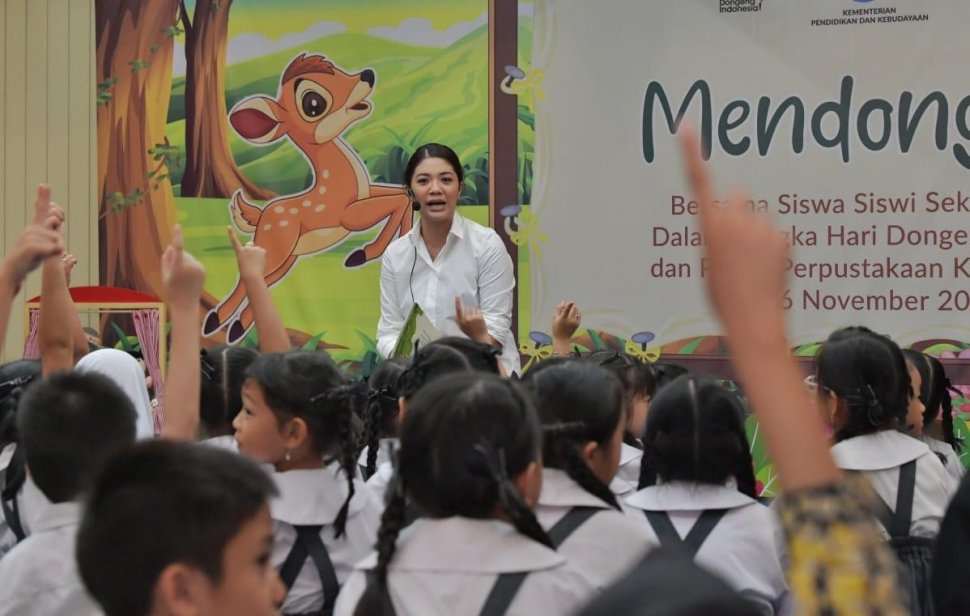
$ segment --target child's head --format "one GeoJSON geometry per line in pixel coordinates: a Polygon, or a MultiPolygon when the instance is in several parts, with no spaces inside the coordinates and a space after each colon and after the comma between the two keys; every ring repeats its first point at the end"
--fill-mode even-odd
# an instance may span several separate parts
{"type": "Polygon", "coordinates": [[[264,355],[250,366],[242,391],[243,409],[233,422],[240,451],[261,462],[272,464],[280,471],[302,468],[311,468],[334,462],[340,463],[348,482],[348,496],[334,523],[338,537],[343,534],[350,501],[354,493],[353,478],[356,474],[356,440],[352,426],[354,410],[359,394],[357,387],[348,383],[330,357],[324,353],[299,350],[264,355]]]}
{"type": "Polygon", "coordinates": [[[233,433],[232,423],[242,407],[241,392],[247,368],[260,356],[254,349],[225,345],[221,345],[204,351],[200,357],[201,384],[200,393],[200,411],[202,424],[207,436],[211,437],[233,433]]]}
{"type": "Polygon", "coordinates": [[[193,613],[253,615],[274,614],[286,591],[270,561],[274,533],[266,500],[277,492],[267,474],[245,458],[217,448],[169,441],[150,441],[131,446],[109,460],[90,493],[77,539],[76,556],[83,583],[109,616],[193,613]]]}
{"type": "Polygon", "coordinates": [[[547,366],[543,364],[527,373],[523,383],[533,394],[537,411],[543,426],[543,464],[547,467],[565,470],[571,478],[589,492],[617,509],[619,506],[609,486],[618,469],[622,439],[625,427],[624,396],[622,385],[616,377],[601,367],[585,362],[571,361],[563,364],[547,366]]]}
{"type": "Polygon", "coordinates": [[[500,374],[499,363],[499,357],[503,351],[490,345],[463,337],[455,336],[448,336],[436,340],[431,344],[451,347],[464,355],[468,361],[472,369],[493,374],[500,374]]]}
{"type": "Polygon", "coordinates": [[[626,441],[635,444],[633,437],[637,437],[642,433],[651,399],[655,393],[657,386],[655,377],[650,365],[640,361],[626,354],[613,351],[598,351],[587,356],[586,360],[602,367],[618,377],[624,389],[627,413],[627,434],[626,441]]]}
{"type": "Polygon", "coordinates": [[[441,376],[455,372],[467,372],[473,369],[471,364],[465,354],[449,346],[432,343],[419,349],[412,359],[411,364],[402,374],[399,378],[398,385],[399,402],[402,416],[406,414],[409,401],[420,389],[441,376]]]}
{"type": "Polygon", "coordinates": [[[397,436],[397,421],[399,413],[398,399],[399,395],[397,386],[400,378],[409,365],[409,360],[402,358],[392,358],[384,361],[377,367],[368,379],[368,391],[364,427],[364,438],[368,451],[366,476],[372,475],[376,470],[376,462],[380,437],[389,438],[397,436]]]}
{"type": "Polygon", "coordinates": [[[919,369],[918,364],[925,365],[924,355],[911,349],[903,349],[903,353],[910,382],[910,390],[906,416],[903,430],[914,437],[920,437],[923,431],[926,408],[923,401],[923,397],[926,389],[923,384],[923,370],[919,369]]]}
{"type": "Polygon", "coordinates": [[[910,398],[910,379],[903,354],[897,345],[887,338],[860,327],[836,331],[823,345],[816,358],[816,377],[818,400],[834,430],[836,441],[904,426],[910,398]]]}
{"type": "Polygon", "coordinates": [[[20,400],[28,385],[41,377],[42,370],[39,360],[19,360],[0,365],[0,449],[8,443],[16,442],[16,412],[19,407],[20,400]]]}
{"type": "Polygon", "coordinates": [[[731,478],[735,479],[739,491],[754,498],[756,494],[752,457],[744,428],[744,412],[736,396],[723,387],[712,381],[685,374],[659,391],[653,401],[643,437],[644,455],[641,463],[640,488],[654,485],[658,479],[665,482],[676,481],[721,485],[731,478]]]}
{"type": "Polygon", "coordinates": [[[397,537],[404,520],[406,498],[426,516],[433,518],[457,516],[480,519],[501,517],[510,521],[521,533],[546,545],[551,543],[531,511],[541,490],[541,433],[536,413],[527,399],[514,384],[493,375],[472,372],[442,377],[424,387],[413,399],[402,426],[398,469],[389,489],[389,498],[378,534],[376,584],[370,584],[357,609],[358,614],[380,613],[386,593],[387,568],[395,552],[397,537]]]}
{"type": "Polygon", "coordinates": [[[924,407],[922,419],[922,427],[927,428],[933,425],[938,419],[941,423],[943,440],[958,451],[961,446],[953,431],[953,415],[951,390],[961,395],[959,391],[955,390],[946,374],[945,368],[939,359],[907,348],[904,352],[908,363],[912,365],[919,374],[919,395],[924,407]]]}
{"type": "Polygon", "coordinates": [[[116,449],[133,441],[135,437],[135,412],[129,399],[119,387],[105,377],[95,374],[63,373],[46,377],[24,393],[17,416],[18,431],[30,475],[43,494],[54,504],[75,500],[86,490],[105,459],[116,449]]]}

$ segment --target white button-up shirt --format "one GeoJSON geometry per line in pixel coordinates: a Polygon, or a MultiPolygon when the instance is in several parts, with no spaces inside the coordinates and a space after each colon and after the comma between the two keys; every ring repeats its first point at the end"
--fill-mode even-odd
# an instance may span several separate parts
{"type": "MultiPolygon", "coordinates": [[[[440,519],[421,518],[402,531],[397,541],[397,547],[388,569],[388,590],[397,615],[411,614],[424,616],[478,614],[500,573],[529,572],[505,614],[509,616],[555,616],[573,613],[594,595],[595,589],[564,556],[520,533],[509,523],[494,519],[473,519],[454,516],[440,519]]],[[[375,567],[378,557],[373,553],[359,563],[342,588],[334,612],[335,616],[351,616],[367,586],[366,571],[375,567]]]]}
{"type": "Polygon", "coordinates": [[[481,309],[489,334],[503,346],[500,361],[509,373],[520,371],[520,360],[511,327],[513,295],[515,284],[512,261],[501,240],[494,230],[464,218],[456,213],[444,247],[433,261],[417,225],[407,234],[391,243],[384,253],[381,270],[381,315],[377,332],[377,347],[382,356],[387,357],[393,352],[412,306],[417,303],[437,330],[444,335],[464,336],[456,322],[454,305],[455,297],[460,297],[464,305],[481,309]]]}
{"type": "MultiPolygon", "coordinates": [[[[936,536],[950,500],[958,485],[947,473],[942,463],[925,443],[894,430],[883,430],[878,432],[846,439],[834,445],[831,450],[837,465],[844,470],[861,471],[870,482],[876,492],[891,509],[895,511],[900,467],[909,461],[916,460],[916,481],[910,533],[914,536],[932,538],[936,536]]],[[[879,524],[880,532],[887,537],[886,530],[879,524]]]]}
{"type": "Polygon", "coordinates": [[[76,536],[80,520],[80,504],[72,502],[47,505],[34,519],[33,533],[8,553],[0,563],[0,616],[68,614],[78,616],[102,614],[101,610],[86,591],[81,581],[74,555],[76,536]]]}

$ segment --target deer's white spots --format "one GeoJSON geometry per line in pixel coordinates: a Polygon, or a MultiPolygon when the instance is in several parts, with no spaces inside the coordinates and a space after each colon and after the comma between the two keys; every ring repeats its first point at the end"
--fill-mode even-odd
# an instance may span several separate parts
{"type": "Polygon", "coordinates": [[[278,214],[282,214],[283,213],[285,209],[283,206],[279,205],[274,208],[274,212],[278,214]]]}
{"type": "Polygon", "coordinates": [[[326,205],[324,204],[318,204],[314,209],[314,211],[318,212],[322,212],[326,209],[326,205]]]}
{"type": "Polygon", "coordinates": [[[267,231],[271,230],[272,226],[271,224],[265,224],[263,227],[264,232],[265,231],[267,231]]]}
{"type": "Polygon", "coordinates": [[[309,200],[304,200],[301,205],[304,207],[310,207],[311,205],[311,201],[309,200]]]}
{"type": "Polygon", "coordinates": [[[318,192],[320,195],[324,195],[326,193],[327,189],[328,188],[324,185],[323,185],[318,188],[318,192]]]}
{"type": "Polygon", "coordinates": [[[321,173],[321,174],[324,179],[328,179],[330,175],[330,173],[329,169],[323,169],[321,173]]]}
{"type": "Polygon", "coordinates": [[[279,222],[279,226],[281,227],[285,227],[289,225],[289,220],[285,219],[284,219],[279,222]]]}
{"type": "Polygon", "coordinates": [[[296,208],[291,208],[290,207],[289,212],[291,215],[295,215],[298,213],[298,209],[296,208]]]}

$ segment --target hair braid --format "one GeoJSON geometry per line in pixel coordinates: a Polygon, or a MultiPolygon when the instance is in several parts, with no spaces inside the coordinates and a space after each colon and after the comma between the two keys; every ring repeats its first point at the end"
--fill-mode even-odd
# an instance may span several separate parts
{"type": "Polygon", "coordinates": [[[352,429],[352,419],[353,411],[349,402],[339,418],[340,464],[346,476],[348,487],[348,494],[334,522],[335,536],[340,537],[345,535],[346,524],[350,503],[355,493],[354,479],[356,472],[356,450],[355,441],[352,429]]]}
{"type": "Polygon", "coordinates": [[[555,445],[560,459],[568,476],[590,494],[602,500],[616,510],[621,509],[613,493],[593,472],[577,451],[574,445],[562,439],[558,439],[555,445]]]}
{"type": "Polygon", "coordinates": [[[644,452],[641,459],[640,473],[637,488],[639,490],[655,485],[658,477],[657,462],[656,455],[652,446],[645,443],[644,452]]]}
{"type": "MultiPolygon", "coordinates": [[[[376,463],[379,446],[379,440],[381,425],[383,421],[383,405],[378,395],[372,394],[369,398],[367,410],[365,415],[364,434],[361,450],[366,447],[367,451],[366,465],[364,471],[365,480],[369,478],[376,472],[376,463]]],[[[359,450],[356,455],[359,456],[360,452],[359,450]]]]}
{"type": "Polygon", "coordinates": [[[375,548],[378,559],[374,570],[375,578],[369,582],[354,612],[354,616],[372,616],[376,614],[395,614],[387,587],[388,567],[396,551],[396,541],[406,521],[406,500],[402,481],[396,472],[391,482],[387,505],[382,515],[375,548]]]}

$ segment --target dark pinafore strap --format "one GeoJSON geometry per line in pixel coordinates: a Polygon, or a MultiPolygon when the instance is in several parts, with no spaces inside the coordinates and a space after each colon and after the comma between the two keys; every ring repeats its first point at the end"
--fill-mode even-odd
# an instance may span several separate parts
{"type": "Polygon", "coordinates": [[[724,509],[710,509],[703,512],[685,537],[681,538],[666,512],[658,511],[644,511],[647,519],[657,536],[662,546],[685,548],[692,559],[728,510],[724,509]]]}
{"type": "Polygon", "coordinates": [[[339,585],[334,567],[327,550],[320,536],[322,525],[295,525],[297,536],[295,542],[280,569],[280,577],[289,592],[308,558],[313,562],[319,576],[322,588],[324,603],[319,614],[324,615],[331,615],[339,590],[339,585]]]}

